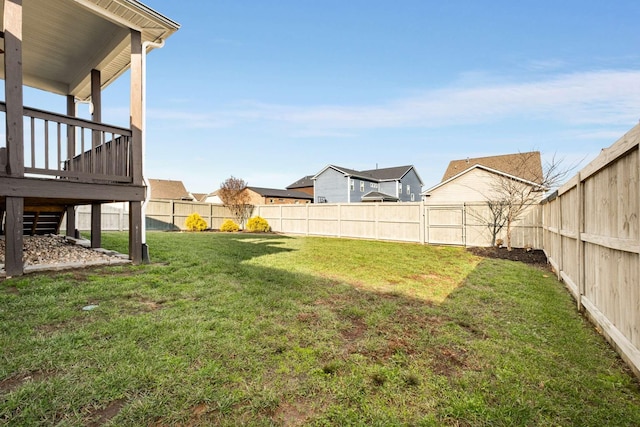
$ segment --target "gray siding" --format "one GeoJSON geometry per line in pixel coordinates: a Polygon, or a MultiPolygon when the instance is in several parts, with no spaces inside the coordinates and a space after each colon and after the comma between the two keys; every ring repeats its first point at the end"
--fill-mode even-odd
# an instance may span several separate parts
{"type": "Polygon", "coordinates": [[[352,178],[354,181],[354,190],[350,192],[351,194],[351,202],[361,202],[363,196],[372,191],[379,191],[379,183],[375,181],[371,181],[358,178],[352,178]],[[363,191],[361,191],[361,182],[365,183],[363,191]]]}
{"type": "Polygon", "coordinates": [[[362,197],[370,192],[375,191],[381,192],[393,196],[398,197],[400,201],[407,202],[411,201],[411,193],[414,197],[414,201],[420,201],[422,188],[417,175],[413,169],[402,178],[402,194],[397,193],[398,181],[393,181],[379,182],[358,177],[345,177],[344,174],[331,167],[329,167],[316,177],[314,191],[314,203],[324,202],[329,203],[358,203],[362,201],[362,197]],[[353,190],[350,189],[350,179],[354,181],[354,186],[353,190]],[[405,192],[408,184],[410,187],[410,193],[405,192]],[[361,192],[361,183],[364,183],[364,187],[361,192]]]}
{"type": "Polygon", "coordinates": [[[414,169],[411,169],[402,179],[402,194],[397,195],[401,201],[406,202],[411,202],[411,194],[415,195],[413,201],[421,201],[421,196],[422,188],[420,182],[416,173],[414,169]],[[406,188],[408,184],[410,187],[410,193],[407,195],[406,188]]]}
{"type": "Polygon", "coordinates": [[[315,181],[314,192],[314,203],[319,203],[319,199],[327,203],[347,203],[348,179],[341,173],[332,168],[328,168],[318,176],[315,181]]]}
{"type": "Polygon", "coordinates": [[[396,197],[397,197],[397,181],[392,181],[380,182],[380,192],[383,193],[396,197]]]}

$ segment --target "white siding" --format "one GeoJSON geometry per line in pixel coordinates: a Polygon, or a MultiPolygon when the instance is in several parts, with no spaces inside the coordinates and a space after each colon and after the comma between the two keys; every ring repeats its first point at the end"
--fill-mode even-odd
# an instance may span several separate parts
{"type": "Polygon", "coordinates": [[[441,186],[431,192],[431,195],[425,198],[426,204],[436,204],[482,202],[487,202],[487,197],[492,193],[492,188],[495,182],[495,174],[476,168],[441,186]]]}

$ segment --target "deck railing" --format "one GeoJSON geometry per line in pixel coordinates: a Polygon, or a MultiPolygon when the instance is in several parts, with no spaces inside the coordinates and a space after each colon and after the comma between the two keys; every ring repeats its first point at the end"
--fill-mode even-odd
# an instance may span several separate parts
{"type": "MultiPolygon", "coordinates": [[[[74,180],[84,182],[132,183],[131,157],[132,145],[131,131],[128,129],[36,109],[24,107],[24,165],[25,175],[45,178],[74,180]]],[[[6,112],[5,103],[0,103],[0,111],[6,112]]]]}

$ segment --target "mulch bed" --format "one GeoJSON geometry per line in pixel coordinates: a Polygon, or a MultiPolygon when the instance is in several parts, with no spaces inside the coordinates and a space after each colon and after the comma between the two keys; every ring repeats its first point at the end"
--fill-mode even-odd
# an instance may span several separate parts
{"type": "Polygon", "coordinates": [[[521,248],[513,248],[510,252],[504,247],[500,248],[496,247],[471,247],[466,250],[476,255],[488,258],[506,259],[507,260],[518,261],[544,268],[548,268],[548,264],[546,256],[542,250],[528,250],[521,248]]]}

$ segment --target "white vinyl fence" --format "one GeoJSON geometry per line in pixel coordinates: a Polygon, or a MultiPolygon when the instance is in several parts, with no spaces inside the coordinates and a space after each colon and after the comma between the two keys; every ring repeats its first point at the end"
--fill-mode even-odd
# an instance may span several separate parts
{"type": "MultiPolygon", "coordinates": [[[[492,243],[489,225],[491,218],[486,204],[457,204],[432,206],[421,202],[406,203],[303,204],[273,205],[260,205],[253,208],[252,216],[260,216],[268,221],[273,231],[290,234],[411,242],[415,243],[469,246],[488,246],[492,243]]],[[[147,230],[183,230],[185,219],[196,211],[206,220],[210,228],[218,229],[226,218],[233,218],[224,206],[196,202],[152,200],[147,207],[146,222],[147,230]]],[[[528,208],[524,217],[514,225],[512,236],[512,246],[542,249],[541,207],[536,205],[528,208]]],[[[110,204],[102,206],[102,230],[128,230],[128,214],[126,204],[110,204]]],[[[77,227],[81,230],[90,230],[90,206],[77,208],[77,227]]],[[[506,226],[497,237],[505,240],[506,226]]]]}

